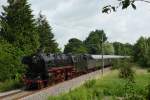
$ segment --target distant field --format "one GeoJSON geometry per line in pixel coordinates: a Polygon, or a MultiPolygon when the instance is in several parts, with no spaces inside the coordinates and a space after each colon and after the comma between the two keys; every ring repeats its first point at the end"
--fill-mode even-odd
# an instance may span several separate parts
{"type": "MultiPolygon", "coordinates": [[[[123,79],[118,78],[118,71],[116,70],[114,70],[109,73],[105,74],[102,78],[100,78],[97,80],[93,80],[86,83],[82,86],[74,90],[69,92],[69,93],[58,95],[60,96],[50,97],[49,96],[49,100],[99,100],[103,99],[112,100],[116,100],[116,98],[120,98],[124,96],[126,93],[124,88],[126,83],[127,82],[123,79]]],[[[142,97],[143,96],[145,96],[146,92],[146,85],[147,87],[149,80],[150,82],[150,73],[148,73],[146,69],[136,69],[138,68],[134,69],[136,72],[135,80],[135,84],[133,86],[133,92],[137,93],[135,94],[142,97]]]]}

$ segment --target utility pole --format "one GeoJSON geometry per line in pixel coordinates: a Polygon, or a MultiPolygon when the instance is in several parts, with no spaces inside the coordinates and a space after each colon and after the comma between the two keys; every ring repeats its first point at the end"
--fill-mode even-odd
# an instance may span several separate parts
{"type": "Polygon", "coordinates": [[[103,44],[104,46],[103,41],[104,43],[103,39],[104,41],[103,37],[103,33],[102,36],[102,76],[104,72],[104,49],[103,44]]]}

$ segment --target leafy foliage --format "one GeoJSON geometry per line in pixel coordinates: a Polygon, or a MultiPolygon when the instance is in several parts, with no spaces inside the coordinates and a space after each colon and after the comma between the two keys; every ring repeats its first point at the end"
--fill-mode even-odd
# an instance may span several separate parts
{"type": "Polygon", "coordinates": [[[3,40],[0,40],[0,56],[1,54],[0,59],[0,81],[3,81],[9,79],[15,79],[18,72],[18,74],[21,74],[24,70],[24,69],[20,61],[21,59],[21,55],[23,55],[23,52],[19,49],[16,47],[15,47],[7,42],[3,40]]]}
{"type": "Polygon", "coordinates": [[[150,81],[146,88],[147,92],[146,99],[149,100],[150,100],[150,81]]]}
{"type": "Polygon", "coordinates": [[[80,39],[73,38],[71,39],[70,39],[68,44],[66,45],[65,46],[64,53],[68,53],[77,54],[87,53],[87,50],[85,46],[82,41],[78,40],[80,39]]]}
{"type": "Polygon", "coordinates": [[[106,35],[103,30],[96,30],[91,32],[90,33],[88,37],[87,37],[85,41],[84,41],[86,46],[88,50],[88,53],[93,54],[98,54],[102,53],[102,42],[105,42],[107,39],[106,35]]]}
{"type": "Polygon", "coordinates": [[[145,100],[144,95],[140,95],[136,93],[136,90],[135,85],[137,84],[129,80],[127,80],[125,85],[124,88],[125,93],[124,98],[126,100],[145,100]]]}
{"type": "Polygon", "coordinates": [[[113,44],[115,51],[114,49],[115,53],[113,54],[118,55],[125,55],[130,56],[128,55],[133,55],[133,46],[132,45],[128,43],[124,44],[119,42],[114,42],[113,44]]]}
{"type": "Polygon", "coordinates": [[[21,63],[21,57],[26,54],[30,54],[34,52],[35,52],[39,45],[39,38],[36,27],[34,16],[32,15],[32,11],[30,8],[30,4],[28,4],[27,0],[7,0],[8,4],[7,6],[3,6],[3,11],[0,16],[0,26],[1,24],[0,31],[0,81],[5,82],[3,81],[14,79],[23,73],[25,68],[23,66],[21,63]]]}
{"type": "Polygon", "coordinates": [[[115,51],[114,52],[114,48],[113,44],[112,44],[108,42],[107,42],[105,43],[104,44],[104,54],[109,55],[113,55],[115,51]]]}
{"type": "Polygon", "coordinates": [[[1,17],[0,15],[1,21],[0,20],[1,26],[1,37],[2,37],[10,43],[14,44],[16,46],[27,53],[31,53],[35,52],[39,45],[38,38],[39,40],[39,37],[37,33],[36,28],[35,19],[33,18],[32,11],[30,8],[30,4],[28,4],[27,0],[8,0],[8,5],[3,7],[4,13],[3,11],[1,17]]]}
{"type": "Polygon", "coordinates": [[[133,81],[134,81],[134,73],[135,73],[131,67],[131,65],[126,62],[124,62],[123,64],[122,62],[122,67],[120,67],[119,73],[119,77],[122,78],[127,79],[133,81]]]}
{"type": "Polygon", "coordinates": [[[118,1],[118,5],[117,6],[109,5],[103,7],[102,12],[103,13],[111,13],[113,10],[115,12],[120,6],[122,9],[126,9],[131,6],[135,11],[136,7],[135,2],[139,1],[143,2],[150,3],[150,1],[146,0],[116,0],[118,1]]]}
{"type": "MultiPolygon", "coordinates": [[[[90,32],[90,34],[89,35],[83,43],[81,40],[74,38],[70,39],[68,44],[65,46],[64,53],[85,53],[94,54],[98,54],[102,53],[102,35],[103,37],[103,42],[105,42],[107,39],[106,35],[103,30],[98,30],[94,31],[90,32]]],[[[112,44],[108,42],[104,43],[103,43],[103,47],[105,52],[103,53],[106,54],[114,54],[114,49],[113,44],[112,44]]]]}
{"type": "Polygon", "coordinates": [[[150,53],[150,38],[147,38],[141,37],[137,42],[134,47],[134,60],[140,64],[142,66],[146,67],[150,67],[150,55],[149,57],[150,53]]]}
{"type": "Polygon", "coordinates": [[[124,59],[115,59],[117,60],[113,60],[112,65],[112,69],[120,69],[125,61],[124,59]]]}
{"type": "Polygon", "coordinates": [[[53,35],[52,30],[45,16],[40,13],[38,18],[37,21],[37,28],[39,35],[40,39],[39,37],[40,44],[40,48],[44,48],[46,53],[54,53],[59,52],[58,45],[54,39],[54,33],[53,35]]]}

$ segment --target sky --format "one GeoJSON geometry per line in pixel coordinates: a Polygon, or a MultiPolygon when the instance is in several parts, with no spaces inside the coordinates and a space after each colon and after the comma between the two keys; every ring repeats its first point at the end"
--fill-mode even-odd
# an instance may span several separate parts
{"type": "MultiPolygon", "coordinates": [[[[126,9],[128,10],[123,10],[119,9],[115,12],[108,14],[103,14],[101,11],[103,6],[110,4],[115,5],[117,5],[117,0],[31,0],[27,1],[31,4],[31,9],[33,10],[33,14],[34,14],[36,18],[37,16],[40,11],[46,16],[49,23],[55,36],[56,41],[59,43],[59,47],[63,49],[64,47],[67,43],[70,38],[77,38],[84,41],[91,31],[93,31],[97,29],[101,30],[103,29],[108,37],[108,41],[112,42],[116,41],[124,43],[128,42],[129,43],[134,44],[138,39],[141,36],[147,37],[150,36],[150,4],[140,2],[136,3],[137,8],[138,9],[134,10],[131,8],[126,9]]],[[[0,0],[0,11],[2,11],[2,5],[6,5],[7,0],[0,0]]]]}

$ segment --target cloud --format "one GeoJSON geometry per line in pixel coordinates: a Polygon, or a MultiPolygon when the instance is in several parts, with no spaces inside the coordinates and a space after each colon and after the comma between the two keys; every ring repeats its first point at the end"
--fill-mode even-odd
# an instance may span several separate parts
{"type": "Polygon", "coordinates": [[[0,0],[0,11],[2,11],[2,5],[6,5],[6,2],[8,1],[4,0],[0,0]]]}
{"type": "MultiPolygon", "coordinates": [[[[49,22],[53,29],[53,33],[55,34],[55,37],[61,48],[63,48],[70,38],[74,38],[75,37],[79,39],[83,40],[88,36],[89,32],[94,30],[97,29],[103,29],[107,35],[110,42],[111,41],[119,41],[124,43],[126,42],[135,43],[138,38],[143,35],[144,36],[150,36],[150,27],[149,29],[150,23],[150,14],[149,9],[150,11],[150,5],[145,3],[140,2],[136,4],[137,6],[137,10],[134,10],[130,8],[126,10],[121,11],[123,10],[118,9],[118,11],[114,13],[108,14],[102,14],[101,12],[101,8],[105,5],[110,4],[108,3],[115,4],[116,4],[117,0],[87,0],[43,0],[45,1],[37,0],[29,0],[29,3],[31,3],[34,15],[36,15],[41,11],[43,12],[42,13],[46,15],[49,22]]],[[[0,0],[0,4],[5,4],[4,0],[0,0]]]]}

